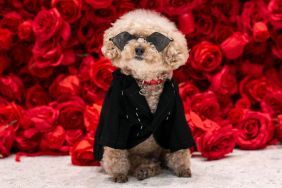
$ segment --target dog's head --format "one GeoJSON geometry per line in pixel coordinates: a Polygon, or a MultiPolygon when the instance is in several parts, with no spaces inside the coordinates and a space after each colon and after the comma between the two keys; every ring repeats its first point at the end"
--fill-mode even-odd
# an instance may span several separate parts
{"type": "Polygon", "coordinates": [[[117,20],[110,28],[105,31],[102,51],[105,56],[110,59],[114,65],[122,69],[133,72],[138,75],[143,75],[147,72],[169,72],[176,69],[187,61],[188,55],[188,50],[185,36],[176,28],[175,24],[159,14],[155,12],[146,10],[136,10],[126,14],[117,20]]]}

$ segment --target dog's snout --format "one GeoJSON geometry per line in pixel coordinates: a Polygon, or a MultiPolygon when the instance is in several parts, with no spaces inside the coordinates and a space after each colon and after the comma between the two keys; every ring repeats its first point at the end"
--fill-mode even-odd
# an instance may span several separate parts
{"type": "Polygon", "coordinates": [[[143,55],[144,51],[145,51],[143,47],[136,47],[135,50],[136,55],[139,56],[143,55]]]}

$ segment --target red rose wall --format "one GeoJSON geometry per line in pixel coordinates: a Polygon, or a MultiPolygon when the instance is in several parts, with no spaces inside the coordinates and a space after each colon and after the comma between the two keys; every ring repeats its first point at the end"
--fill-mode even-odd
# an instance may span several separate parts
{"type": "Polygon", "coordinates": [[[176,71],[174,75],[179,84],[187,119],[198,147],[193,149],[209,160],[222,158],[233,151],[235,147],[242,149],[261,149],[271,144],[277,144],[282,138],[282,0],[255,0],[251,1],[235,0],[92,0],[0,0],[0,157],[3,158],[17,152],[17,161],[21,155],[33,156],[40,155],[71,155],[73,165],[99,165],[93,159],[93,142],[103,98],[112,78],[111,72],[116,69],[101,53],[103,32],[117,18],[127,12],[139,8],[146,8],[159,11],[177,24],[178,27],[186,36],[190,50],[190,57],[186,64],[176,71]]]}

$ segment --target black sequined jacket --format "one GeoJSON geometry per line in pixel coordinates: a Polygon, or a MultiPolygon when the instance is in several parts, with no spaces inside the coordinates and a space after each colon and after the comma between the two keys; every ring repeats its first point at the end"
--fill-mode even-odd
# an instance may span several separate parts
{"type": "Polygon", "coordinates": [[[155,113],[152,114],[144,96],[139,94],[140,89],[136,81],[132,76],[126,75],[121,73],[120,69],[113,72],[113,80],[104,100],[101,112],[98,126],[94,140],[94,156],[95,160],[101,160],[103,153],[103,146],[108,146],[117,149],[129,149],[137,145],[147,139],[152,133],[157,143],[162,147],[168,149],[173,152],[182,149],[193,147],[195,143],[191,134],[191,131],[186,121],[182,102],[178,92],[178,87],[176,82],[172,79],[167,79],[164,84],[163,90],[160,96],[158,105],[155,113]]]}

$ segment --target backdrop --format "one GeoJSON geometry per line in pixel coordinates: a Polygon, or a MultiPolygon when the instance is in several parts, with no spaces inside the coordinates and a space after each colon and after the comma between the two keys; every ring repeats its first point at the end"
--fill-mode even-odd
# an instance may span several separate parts
{"type": "Polygon", "coordinates": [[[112,73],[115,69],[108,60],[103,57],[100,50],[104,31],[118,17],[133,9],[144,8],[156,10],[171,19],[186,36],[190,50],[190,57],[187,63],[173,74],[179,85],[188,123],[190,124],[197,146],[194,150],[198,150],[202,156],[210,160],[222,158],[233,151],[234,147],[245,149],[261,149],[282,139],[282,0],[256,0],[250,1],[240,0],[86,0],[0,0],[0,158],[6,157],[13,152],[17,152],[16,161],[23,155],[71,155],[72,163],[76,165],[99,165],[93,159],[93,142],[103,98],[112,78],[112,73]]]}

